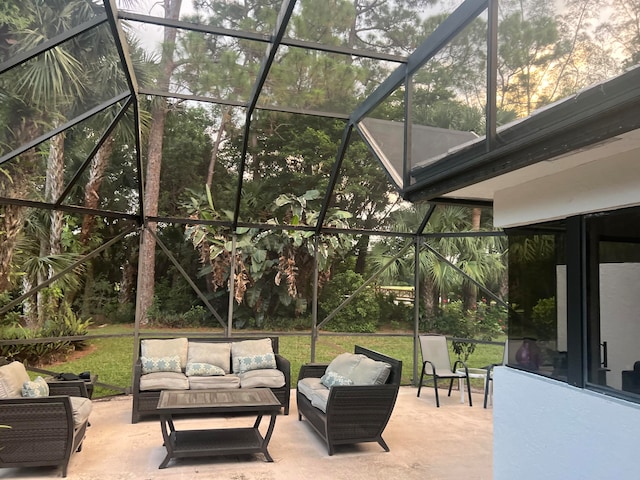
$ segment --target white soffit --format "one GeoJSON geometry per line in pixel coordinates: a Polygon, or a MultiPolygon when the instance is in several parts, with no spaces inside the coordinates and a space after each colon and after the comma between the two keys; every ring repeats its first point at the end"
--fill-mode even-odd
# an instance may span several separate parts
{"type": "Polygon", "coordinates": [[[488,180],[448,193],[443,197],[485,200],[493,200],[497,191],[523,184],[542,177],[550,176],[586,163],[615,157],[626,152],[636,151],[640,162],[640,128],[606,140],[579,150],[528,166],[512,172],[498,176],[488,180]]]}

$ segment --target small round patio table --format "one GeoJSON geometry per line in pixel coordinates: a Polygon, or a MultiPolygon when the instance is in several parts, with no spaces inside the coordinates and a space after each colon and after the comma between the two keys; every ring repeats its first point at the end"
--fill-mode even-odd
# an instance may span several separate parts
{"type": "MultiPolygon", "coordinates": [[[[484,382],[482,386],[486,388],[487,376],[487,370],[479,368],[468,368],[468,374],[470,379],[477,378],[482,378],[484,382]]],[[[461,399],[461,403],[464,403],[464,397],[465,399],[464,390],[464,386],[465,382],[463,378],[458,379],[461,399]]],[[[466,370],[462,369],[456,369],[456,373],[460,373],[464,374],[466,370]]]]}

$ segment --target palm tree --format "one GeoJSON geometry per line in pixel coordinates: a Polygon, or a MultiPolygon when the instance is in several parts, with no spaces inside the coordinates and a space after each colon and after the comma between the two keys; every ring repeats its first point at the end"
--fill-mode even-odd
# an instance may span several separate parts
{"type": "MultiPolygon", "coordinates": [[[[456,286],[466,284],[475,285],[466,278],[462,278],[458,269],[470,278],[483,285],[496,280],[504,270],[501,251],[493,237],[471,237],[453,238],[441,237],[425,239],[426,245],[420,251],[418,263],[420,290],[418,294],[426,319],[433,319],[439,302],[446,301],[449,294],[456,286]]],[[[466,207],[444,206],[436,208],[428,223],[424,233],[465,232],[472,228],[472,220],[466,207]]],[[[403,282],[412,284],[415,270],[415,258],[411,250],[397,258],[380,276],[381,281],[386,283],[403,282]]],[[[376,243],[372,249],[370,262],[373,269],[379,269],[395,257],[405,243],[407,239],[391,238],[376,243]]],[[[426,213],[428,205],[415,203],[408,208],[393,213],[393,221],[399,231],[415,232],[426,213]]],[[[470,305],[471,301],[467,299],[465,304],[470,305]]]]}
{"type": "MultiPolygon", "coordinates": [[[[25,221],[24,227],[16,243],[16,252],[14,259],[13,271],[19,273],[22,284],[22,294],[30,291],[45,279],[66,269],[79,259],[80,255],[75,253],[65,253],[53,254],[41,252],[42,239],[47,238],[49,234],[47,213],[41,210],[31,210],[25,221]]],[[[58,302],[54,298],[51,304],[45,306],[45,298],[41,289],[36,294],[35,304],[30,298],[23,302],[23,310],[27,327],[35,329],[42,326],[46,319],[45,312],[55,308],[58,302]]],[[[67,292],[75,290],[80,286],[80,273],[84,270],[80,266],[58,280],[51,285],[67,292]]]]}
{"type": "MultiPolygon", "coordinates": [[[[11,97],[20,104],[29,106],[29,115],[23,114],[14,119],[17,125],[32,125],[16,140],[24,144],[43,130],[56,127],[77,113],[88,110],[88,101],[96,103],[101,98],[87,87],[96,82],[92,70],[85,65],[105,65],[94,60],[106,57],[109,51],[109,33],[107,27],[100,27],[64,43],[40,55],[12,71],[12,81],[6,85],[13,88],[11,97]]],[[[14,46],[11,53],[16,54],[28,51],[45,41],[93,18],[102,7],[99,3],[88,0],[59,0],[47,1],[31,0],[21,4],[21,10],[30,21],[11,32],[14,46]]],[[[44,184],[44,200],[53,204],[58,200],[64,187],[64,165],[66,132],[62,132],[49,141],[44,184]]],[[[24,191],[18,193],[19,198],[27,198],[37,193],[37,184],[38,156],[33,151],[22,155],[20,162],[14,161],[9,170],[13,184],[22,186],[24,191]]],[[[36,258],[59,257],[62,253],[61,239],[63,226],[63,212],[52,209],[49,218],[49,236],[39,235],[41,244],[36,258]]],[[[13,251],[26,218],[26,212],[23,208],[11,217],[12,223],[5,231],[8,239],[0,253],[0,268],[7,268],[12,262],[13,251]]],[[[48,274],[36,268],[39,273],[37,283],[54,275],[54,268],[49,268],[48,274]]],[[[104,81],[115,80],[112,75],[106,78],[102,75],[104,81]]],[[[11,207],[4,207],[5,212],[10,211],[11,207]]]]}

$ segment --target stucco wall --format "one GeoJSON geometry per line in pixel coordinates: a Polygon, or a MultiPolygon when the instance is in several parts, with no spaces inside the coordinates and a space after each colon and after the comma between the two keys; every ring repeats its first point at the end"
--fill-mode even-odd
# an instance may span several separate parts
{"type": "Polygon", "coordinates": [[[494,480],[591,480],[638,478],[638,461],[640,422],[640,406],[593,392],[576,388],[560,382],[506,367],[497,367],[494,376],[494,480]]]}
{"type": "Polygon", "coordinates": [[[494,198],[494,226],[499,227],[518,226],[567,217],[576,214],[607,210],[640,204],[640,163],[635,152],[626,152],[614,158],[609,158],[605,161],[588,163],[548,176],[540,178],[512,187],[496,191],[494,198]]]}

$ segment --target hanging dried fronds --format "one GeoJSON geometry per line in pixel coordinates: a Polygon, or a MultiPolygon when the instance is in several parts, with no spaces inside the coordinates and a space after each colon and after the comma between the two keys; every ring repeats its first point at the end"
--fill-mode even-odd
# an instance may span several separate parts
{"type": "Polygon", "coordinates": [[[283,275],[286,279],[289,295],[294,299],[297,295],[297,287],[296,283],[297,275],[297,266],[294,258],[285,256],[284,255],[279,257],[278,270],[275,279],[275,284],[280,285],[283,275]]]}

